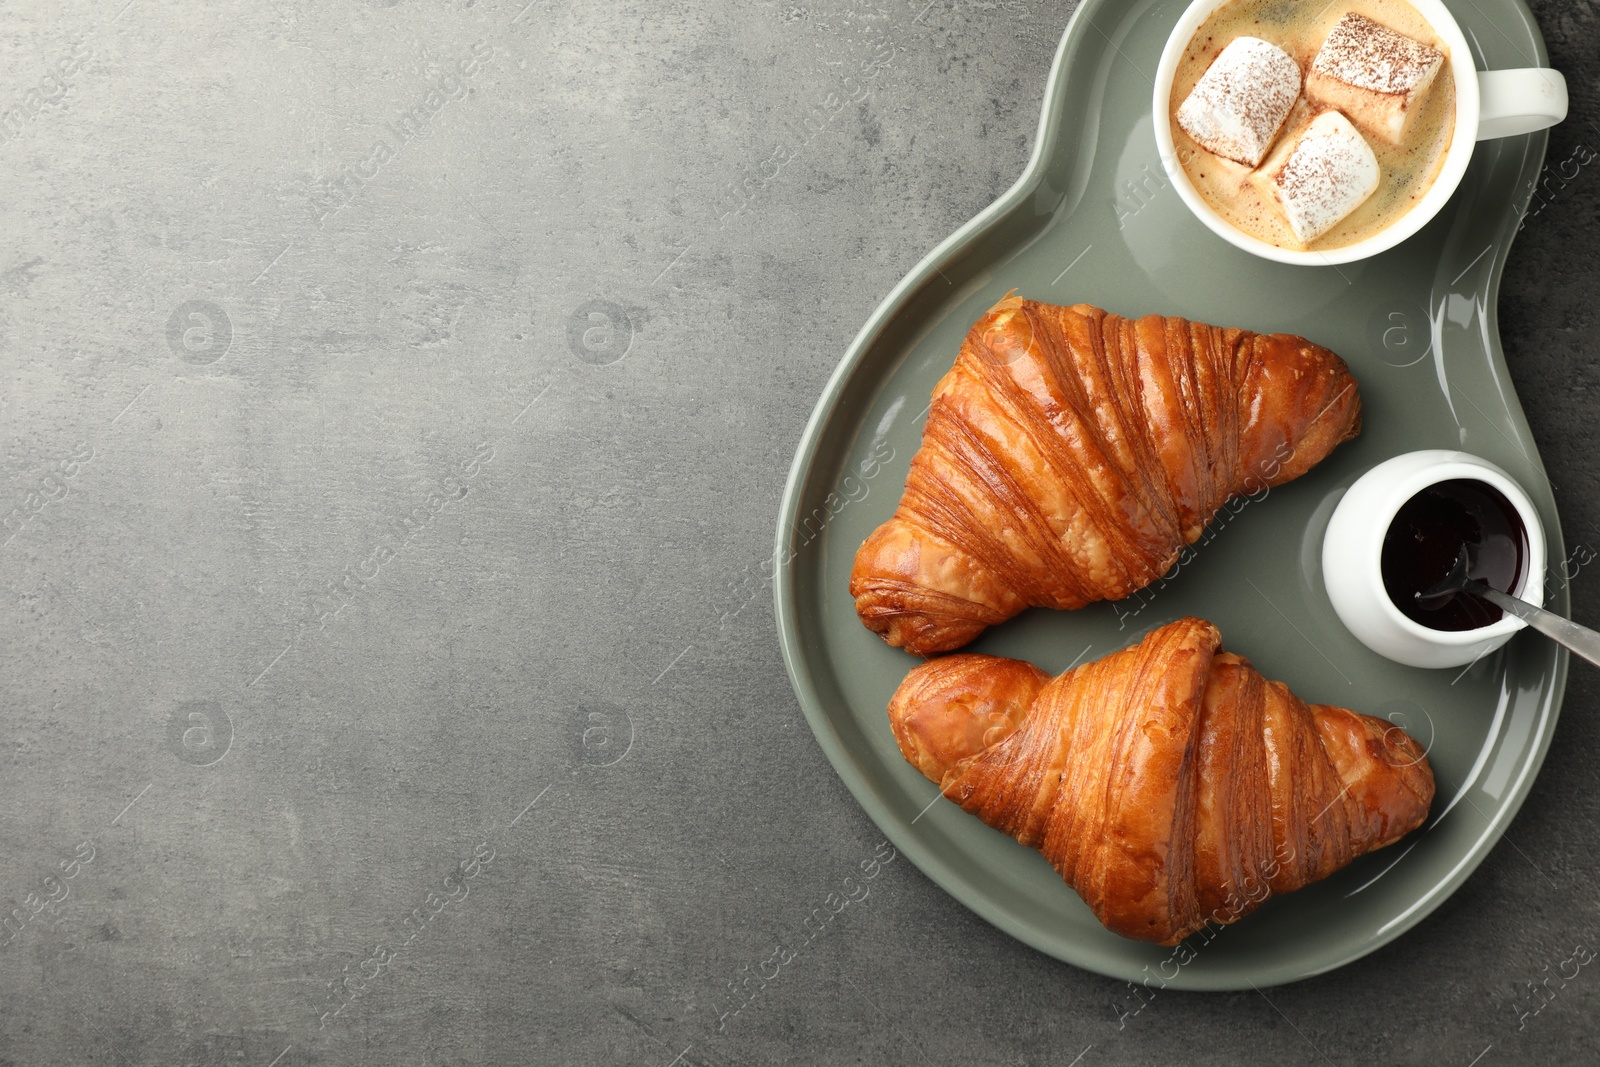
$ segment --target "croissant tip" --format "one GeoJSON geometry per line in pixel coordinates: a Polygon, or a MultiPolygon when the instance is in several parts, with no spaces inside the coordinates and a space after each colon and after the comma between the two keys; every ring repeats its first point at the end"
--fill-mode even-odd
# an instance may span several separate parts
{"type": "Polygon", "coordinates": [[[1019,310],[1027,301],[1023,297],[1016,295],[1018,289],[1014,288],[1009,291],[989,309],[985,316],[991,316],[1002,312],[1019,310]]]}

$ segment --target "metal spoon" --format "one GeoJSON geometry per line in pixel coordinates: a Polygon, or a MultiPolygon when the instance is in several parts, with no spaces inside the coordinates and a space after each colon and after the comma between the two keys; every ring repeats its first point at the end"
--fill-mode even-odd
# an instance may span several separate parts
{"type": "Polygon", "coordinates": [[[1418,602],[1437,603],[1464,592],[1494,605],[1554,640],[1590,663],[1600,666],[1600,633],[1539,607],[1495,589],[1468,575],[1469,561],[1467,548],[1463,545],[1447,577],[1431,588],[1416,594],[1418,602]]]}

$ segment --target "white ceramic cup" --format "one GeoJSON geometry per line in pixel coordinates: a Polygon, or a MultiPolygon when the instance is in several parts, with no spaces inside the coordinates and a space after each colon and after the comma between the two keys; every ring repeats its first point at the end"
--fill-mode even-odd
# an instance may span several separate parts
{"type": "Polygon", "coordinates": [[[1562,73],[1550,68],[1524,68],[1480,72],[1475,69],[1465,36],[1441,0],[1407,0],[1446,45],[1454,87],[1455,117],[1451,143],[1437,177],[1419,202],[1391,225],[1364,241],[1323,251],[1283,249],[1240,231],[1207,203],[1194,188],[1178,158],[1171,130],[1171,93],[1176,70],[1188,44],[1206,19],[1232,0],[1195,0],[1180,18],[1165,47],[1155,77],[1153,104],[1155,135],[1162,163],[1184,202],[1203,223],[1234,246],[1268,259],[1297,265],[1334,265],[1363,259],[1389,249],[1415,233],[1441,210],[1463,178],[1476,142],[1541,130],[1565,119],[1569,103],[1562,73]]]}
{"type": "Polygon", "coordinates": [[[1402,614],[1389,597],[1382,578],[1381,559],[1384,537],[1401,506],[1429,485],[1456,479],[1478,480],[1498,490],[1516,509],[1527,533],[1528,548],[1523,573],[1512,595],[1542,606],[1547,547],[1537,510],[1521,487],[1501,468],[1469,453],[1445,450],[1426,450],[1399,455],[1371,469],[1348,489],[1333,513],[1323,542],[1322,563],[1324,583],[1333,607],[1348,629],[1368,647],[1391,660],[1416,667],[1439,668],[1465,665],[1499,647],[1526,624],[1508,614],[1490,626],[1464,631],[1441,631],[1425,627],[1402,614]]]}

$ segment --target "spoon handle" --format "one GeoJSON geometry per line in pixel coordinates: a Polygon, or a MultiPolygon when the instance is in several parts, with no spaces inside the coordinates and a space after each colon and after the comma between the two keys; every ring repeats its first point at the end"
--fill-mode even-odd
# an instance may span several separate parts
{"type": "Polygon", "coordinates": [[[1600,666],[1600,633],[1578,624],[1561,616],[1491,588],[1480,582],[1473,582],[1466,588],[1474,595],[1489,601],[1593,664],[1600,666]]]}

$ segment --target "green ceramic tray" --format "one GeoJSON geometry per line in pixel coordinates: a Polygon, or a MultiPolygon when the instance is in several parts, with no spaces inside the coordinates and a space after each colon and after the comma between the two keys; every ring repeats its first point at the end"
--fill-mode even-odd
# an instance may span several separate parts
{"type": "MultiPolygon", "coordinates": [[[[1340,966],[1392,940],[1442,903],[1493,847],[1525,797],[1550,742],[1566,678],[1566,654],[1528,631],[1464,672],[1407,669],[1366,650],[1338,622],[1322,585],[1319,546],[1333,506],[1357,476],[1387,457],[1421,448],[1458,448],[1490,458],[1520,480],[1538,506],[1551,543],[1547,604],[1567,610],[1562,543],[1551,491],[1507,373],[1494,321],[1498,279],[1547,146],[1544,133],[1480,144],[1463,184],[1441,215],[1401,247],[1374,259],[1335,268],[1297,268],[1263,261],[1231,247],[1191,217],[1165,178],[1152,133],[1150,76],[1184,0],[1085,0],[1068,25],[1050,74],[1035,152],[1018,184],[919,263],[871,316],[825,389],[800,445],[780,509],[775,610],[788,671],[820,745],[871,818],[926,874],[985,919],[1045,953],[1109,976],[1191,989],[1237,989],[1291,981],[1340,966]],[[915,661],[859,624],[846,585],[856,546],[895,509],[935,380],[947,370],[970,323],[1010,288],[1038,301],[1093,303],[1128,316],[1154,312],[1310,337],[1344,355],[1362,385],[1366,429],[1308,475],[1227,516],[1192,564],[1145,596],[1070,613],[1035,610],[989,631],[969,649],[1027,659],[1053,672],[1125,646],[1152,627],[1191,613],[1215,621],[1230,648],[1307,699],[1389,717],[1427,745],[1439,788],[1430,822],[1410,837],[1303,891],[1271,901],[1245,921],[1171,951],[1108,934],[1042,858],[956,808],[899,756],[884,715],[889,697],[915,661]]],[[[1545,64],[1543,37],[1518,0],[1464,0],[1450,5],[1476,49],[1479,69],[1545,64]]]]}

